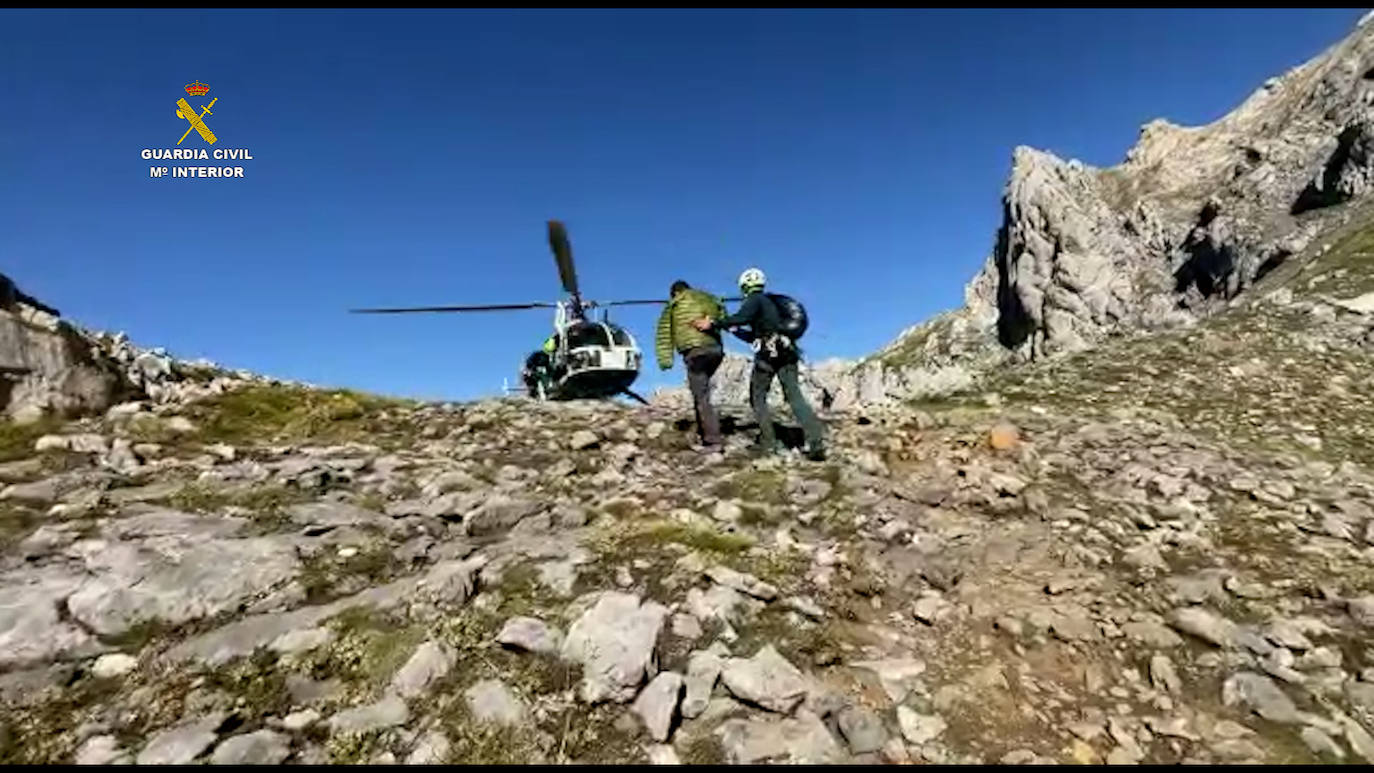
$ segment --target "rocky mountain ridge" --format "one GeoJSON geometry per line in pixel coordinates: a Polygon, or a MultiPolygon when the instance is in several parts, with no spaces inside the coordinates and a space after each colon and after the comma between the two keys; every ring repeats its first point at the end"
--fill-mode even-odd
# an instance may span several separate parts
{"type": "MultiPolygon", "coordinates": [[[[1306,63],[1268,81],[1230,113],[1206,127],[1181,127],[1162,119],[1148,123],[1121,165],[1101,170],[1024,146],[1016,148],[1003,198],[1003,220],[991,255],[965,289],[965,305],[903,331],[884,349],[857,362],[814,369],[808,380],[813,400],[828,391],[839,405],[866,405],[945,394],[975,385],[983,375],[1023,362],[1088,349],[1116,335],[1190,325],[1221,309],[1287,260],[1308,259],[1324,246],[1313,241],[1350,215],[1342,205],[1365,196],[1374,177],[1374,157],[1368,149],[1374,125],[1373,27],[1363,20],[1349,36],[1306,63]]],[[[736,402],[743,394],[738,386],[721,387],[720,398],[736,402]]],[[[747,365],[728,368],[731,385],[742,375],[747,383],[747,365]]]]}

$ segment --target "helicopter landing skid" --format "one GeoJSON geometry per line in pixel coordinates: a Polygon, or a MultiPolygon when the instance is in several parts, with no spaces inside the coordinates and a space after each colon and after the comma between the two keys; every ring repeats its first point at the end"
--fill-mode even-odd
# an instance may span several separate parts
{"type": "Polygon", "coordinates": [[[639,395],[627,388],[627,389],[622,390],[622,393],[632,398],[642,404],[648,407],[649,402],[639,395]]]}

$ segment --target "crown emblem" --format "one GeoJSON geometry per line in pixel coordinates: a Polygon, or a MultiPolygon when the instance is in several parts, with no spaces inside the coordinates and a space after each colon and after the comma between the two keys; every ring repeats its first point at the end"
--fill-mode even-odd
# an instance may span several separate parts
{"type": "Polygon", "coordinates": [[[188,94],[192,96],[203,96],[208,92],[209,86],[200,82],[197,80],[195,83],[186,85],[185,89],[188,94]]]}

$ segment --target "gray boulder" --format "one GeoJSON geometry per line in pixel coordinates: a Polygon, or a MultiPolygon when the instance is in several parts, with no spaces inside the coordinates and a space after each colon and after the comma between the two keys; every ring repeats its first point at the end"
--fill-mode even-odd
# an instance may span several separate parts
{"type": "Polygon", "coordinates": [[[595,602],[570,628],[562,644],[562,657],[583,666],[582,698],[590,704],[608,700],[623,703],[632,700],[642,683],[658,673],[654,649],[668,613],[668,609],[653,601],[641,601],[640,597],[619,592],[603,592],[597,596],[595,602]]]}

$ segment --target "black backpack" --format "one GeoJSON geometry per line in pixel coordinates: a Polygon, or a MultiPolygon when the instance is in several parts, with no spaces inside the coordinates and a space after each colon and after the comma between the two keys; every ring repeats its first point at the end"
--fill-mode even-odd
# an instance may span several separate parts
{"type": "Polygon", "coordinates": [[[764,294],[772,301],[779,314],[779,333],[793,340],[799,340],[807,330],[809,322],[804,306],[794,298],[786,295],[774,293],[764,294]]]}

